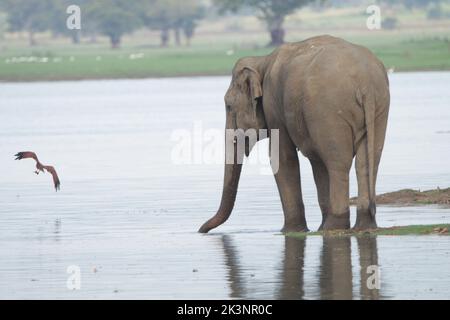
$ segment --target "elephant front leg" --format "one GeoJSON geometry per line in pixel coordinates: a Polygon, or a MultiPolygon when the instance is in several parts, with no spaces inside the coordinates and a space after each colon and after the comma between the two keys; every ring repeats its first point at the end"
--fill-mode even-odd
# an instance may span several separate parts
{"type": "MultiPolygon", "coordinates": [[[[297,152],[295,147],[291,141],[284,141],[280,138],[278,163],[277,170],[274,174],[281,200],[284,214],[284,226],[281,231],[284,232],[304,232],[308,231],[305,215],[304,203],[303,203],[300,178],[299,162],[297,152]]],[[[272,154],[271,161],[273,166],[274,159],[272,154]]]]}

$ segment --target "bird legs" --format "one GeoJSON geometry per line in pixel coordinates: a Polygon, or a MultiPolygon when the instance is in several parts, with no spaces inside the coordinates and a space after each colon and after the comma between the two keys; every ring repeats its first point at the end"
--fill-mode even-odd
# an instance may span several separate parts
{"type": "Polygon", "coordinates": [[[34,171],[37,176],[40,172],[42,172],[44,173],[44,166],[39,162],[37,162],[36,166],[36,170],[34,171]]]}
{"type": "Polygon", "coordinates": [[[37,175],[41,172],[45,173],[43,172],[45,171],[41,168],[38,168],[33,172],[37,175]]]}

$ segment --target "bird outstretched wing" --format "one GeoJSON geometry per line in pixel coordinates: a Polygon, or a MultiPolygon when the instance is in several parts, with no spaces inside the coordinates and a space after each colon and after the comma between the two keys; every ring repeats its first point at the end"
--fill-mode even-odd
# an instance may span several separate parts
{"type": "Polygon", "coordinates": [[[39,161],[35,153],[30,151],[25,151],[23,152],[19,152],[16,154],[15,155],[16,159],[14,160],[19,160],[28,158],[32,158],[33,159],[37,162],[39,162],[39,161]]]}
{"type": "Polygon", "coordinates": [[[60,188],[60,181],[56,171],[53,166],[44,166],[44,169],[52,175],[55,189],[57,192],[60,188]]]}
{"type": "Polygon", "coordinates": [[[56,171],[53,166],[46,166],[41,164],[38,159],[35,153],[30,151],[26,151],[22,152],[18,152],[15,156],[15,160],[20,160],[22,159],[31,158],[35,160],[37,164],[36,165],[37,171],[34,172],[38,175],[39,171],[44,171],[44,169],[51,174],[53,179],[55,189],[57,192],[60,188],[60,181],[56,171]]]}

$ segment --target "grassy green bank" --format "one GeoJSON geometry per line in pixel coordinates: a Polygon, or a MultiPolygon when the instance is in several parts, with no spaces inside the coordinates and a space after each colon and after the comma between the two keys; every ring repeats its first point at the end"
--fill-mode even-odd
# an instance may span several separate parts
{"type": "MultiPolygon", "coordinates": [[[[209,44],[199,44],[193,47],[169,48],[147,47],[140,45],[130,45],[118,50],[111,50],[106,43],[98,45],[62,45],[54,44],[47,46],[30,48],[26,46],[12,47],[7,50],[0,51],[0,81],[34,81],[57,80],[134,78],[212,75],[228,75],[235,61],[242,56],[267,54],[274,49],[264,47],[262,41],[251,46],[237,45],[228,42],[209,44]]],[[[387,34],[381,36],[363,37],[347,37],[346,39],[367,46],[385,63],[386,67],[401,71],[436,70],[450,70],[450,37],[444,36],[438,36],[412,37],[407,35],[387,34]]]]}
{"type": "Polygon", "coordinates": [[[360,236],[392,236],[415,235],[428,235],[432,234],[449,236],[450,224],[437,224],[435,225],[414,225],[374,229],[362,231],[348,230],[323,231],[311,232],[302,232],[286,233],[286,236],[292,237],[303,238],[309,236],[324,236],[337,237],[360,236]]]}

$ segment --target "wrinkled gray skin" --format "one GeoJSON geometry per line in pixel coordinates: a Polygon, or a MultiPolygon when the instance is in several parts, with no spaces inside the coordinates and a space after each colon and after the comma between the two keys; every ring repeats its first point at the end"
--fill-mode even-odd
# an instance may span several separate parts
{"type": "MultiPolygon", "coordinates": [[[[302,193],[297,148],[311,161],[322,217],[321,230],[350,229],[349,206],[349,172],[355,155],[358,186],[358,202],[355,229],[376,228],[375,211],[375,186],[378,167],[384,143],[390,99],[388,78],[383,64],[367,49],[330,36],[319,36],[300,42],[283,45],[267,56],[242,58],[235,65],[230,86],[225,96],[227,129],[279,129],[279,169],[275,176],[282,204],[285,221],[282,232],[307,231],[302,193]]],[[[224,184],[222,198],[218,212],[200,228],[199,232],[205,233],[225,222],[230,215],[234,205],[242,164],[225,164],[224,184]]]]}

